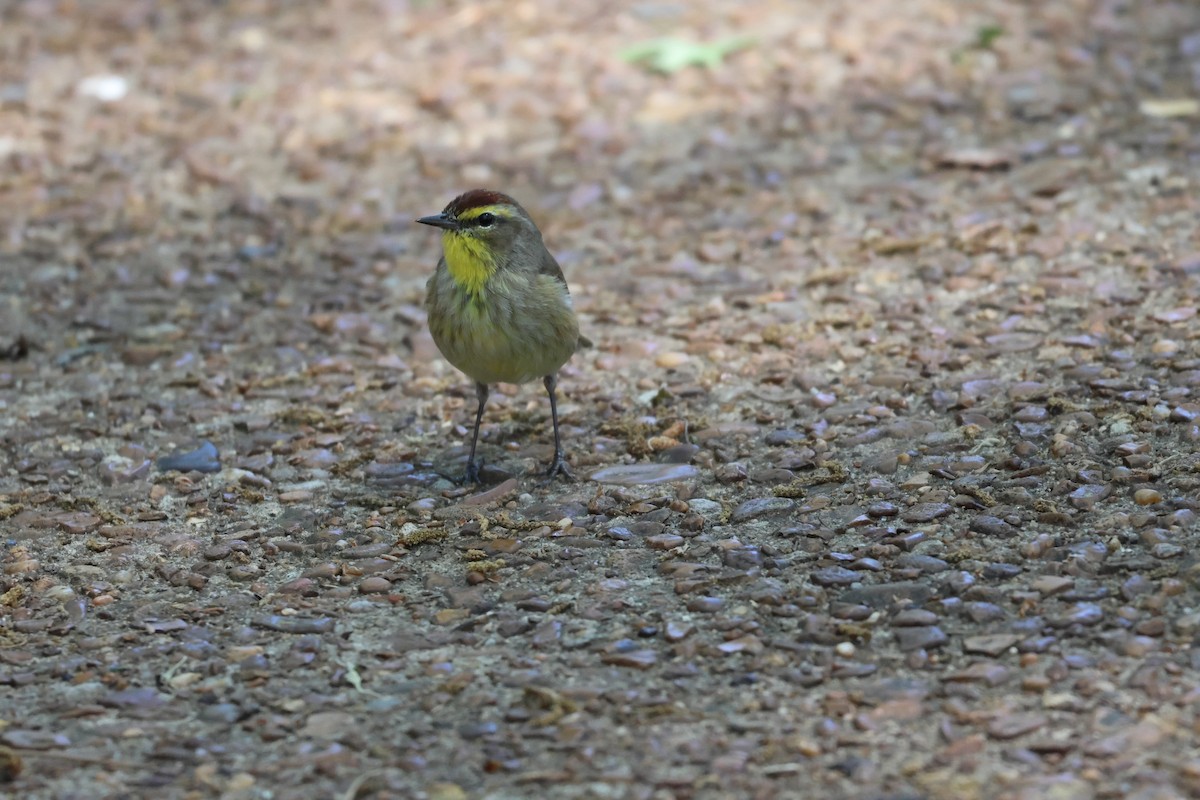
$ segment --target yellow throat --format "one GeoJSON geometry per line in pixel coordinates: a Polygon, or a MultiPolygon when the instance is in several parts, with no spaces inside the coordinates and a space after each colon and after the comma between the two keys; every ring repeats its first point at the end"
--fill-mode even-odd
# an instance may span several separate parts
{"type": "Polygon", "coordinates": [[[468,293],[479,298],[487,281],[496,270],[496,261],[493,253],[486,243],[473,236],[454,231],[446,231],[443,235],[443,250],[447,266],[453,280],[468,293]]]}

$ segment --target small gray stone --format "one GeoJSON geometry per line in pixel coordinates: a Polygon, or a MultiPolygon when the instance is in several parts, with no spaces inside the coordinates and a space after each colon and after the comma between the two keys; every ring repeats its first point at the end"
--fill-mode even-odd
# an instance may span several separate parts
{"type": "Polygon", "coordinates": [[[765,497],[750,500],[743,502],[732,511],[729,519],[730,523],[740,523],[759,517],[784,513],[791,510],[795,507],[795,501],[787,498],[775,497],[765,497]]]}
{"type": "Polygon", "coordinates": [[[910,508],[903,513],[902,518],[904,521],[912,523],[921,523],[928,522],[946,515],[950,513],[952,509],[948,504],[942,503],[920,503],[910,508]]]}
{"type": "Polygon", "coordinates": [[[900,649],[905,652],[921,649],[930,649],[943,646],[948,640],[947,636],[938,626],[926,626],[922,627],[916,627],[896,628],[895,633],[900,649]]]}
{"type": "Polygon", "coordinates": [[[970,636],[963,640],[963,652],[970,654],[978,654],[997,657],[1018,644],[1020,637],[1012,634],[995,634],[993,635],[984,635],[970,636]]]}
{"type": "Polygon", "coordinates": [[[701,472],[698,468],[689,464],[649,463],[614,466],[598,470],[591,475],[591,480],[602,483],[631,486],[636,485],[649,485],[684,480],[697,477],[701,472]]]}
{"type": "Polygon", "coordinates": [[[1081,510],[1088,510],[1092,508],[1099,502],[1105,499],[1112,494],[1112,486],[1108,484],[1090,484],[1079,487],[1069,494],[1069,501],[1072,506],[1081,510]]]}
{"type": "Polygon", "coordinates": [[[707,519],[713,519],[719,517],[724,509],[720,503],[708,499],[700,498],[694,498],[688,501],[688,510],[696,513],[707,519]]]}
{"type": "Polygon", "coordinates": [[[879,584],[852,589],[844,593],[838,598],[838,602],[849,604],[861,604],[875,609],[884,608],[900,602],[904,602],[919,606],[928,601],[934,594],[933,587],[914,581],[899,582],[879,584]]]}
{"type": "Polygon", "coordinates": [[[822,586],[831,586],[848,585],[860,580],[862,576],[855,571],[839,566],[834,566],[815,570],[810,576],[814,584],[822,586]]]}
{"type": "Polygon", "coordinates": [[[979,515],[972,520],[969,527],[971,531],[985,535],[1008,538],[1016,535],[1018,531],[1011,525],[998,517],[987,515],[979,515]]]}
{"type": "Polygon", "coordinates": [[[765,440],[767,445],[772,446],[783,446],[792,444],[803,441],[807,438],[803,432],[792,429],[781,429],[768,434],[765,440]]]}
{"type": "Polygon", "coordinates": [[[1101,621],[1104,617],[1104,611],[1099,605],[1092,603],[1077,603],[1065,613],[1047,618],[1046,622],[1050,627],[1061,628],[1077,624],[1087,626],[1093,625],[1101,621]]]}
{"type": "Polygon", "coordinates": [[[199,714],[199,718],[205,721],[218,723],[231,724],[235,722],[241,717],[242,711],[238,705],[231,703],[217,703],[212,705],[202,706],[199,714]]]}
{"type": "Polygon", "coordinates": [[[165,471],[176,470],[182,472],[195,471],[205,473],[219,472],[221,468],[218,451],[215,445],[205,439],[197,449],[183,453],[178,453],[159,458],[157,464],[160,470],[165,471]]]}
{"type": "Polygon", "coordinates": [[[921,573],[928,574],[943,572],[950,568],[946,561],[932,556],[914,553],[904,553],[897,558],[896,563],[901,566],[918,569],[921,573]]]}

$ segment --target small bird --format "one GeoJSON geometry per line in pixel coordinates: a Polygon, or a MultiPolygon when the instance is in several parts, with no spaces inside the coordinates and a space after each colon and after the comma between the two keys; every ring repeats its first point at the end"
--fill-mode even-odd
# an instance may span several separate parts
{"type": "Polygon", "coordinates": [[[453,199],[440,214],[423,217],[415,221],[442,229],[443,255],[427,285],[426,305],[430,332],[439,350],[450,363],[475,381],[478,402],[473,436],[464,482],[479,483],[479,465],[475,458],[479,429],[491,385],[500,382],[518,384],[541,378],[549,396],[554,436],[554,455],[546,476],[574,478],[565,460],[559,430],[556,399],[557,372],[577,350],[593,344],[580,331],[562,268],[544,245],[540,230],[516,200],[500,192],[475,188],[453,199]]]}

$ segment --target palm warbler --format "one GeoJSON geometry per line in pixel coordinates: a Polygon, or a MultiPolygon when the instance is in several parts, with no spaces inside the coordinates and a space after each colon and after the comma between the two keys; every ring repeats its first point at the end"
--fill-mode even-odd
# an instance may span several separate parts
{"type": "Polygon", "coordinates": [[[479,463],[475,460],[479,429],[491,384],[500,382],[518,384],[541,378],[549,396],[554,438],[554,456],[546,475],[573,477],[565,459],[560,438],[556,400],[557,372],[577,350],[592,343],[581,335],[565,278],[557,261],[545,247],[541,233],[526,211],[511,196],[478,188],[453,199],[440,214],[422,217],[417,222],[442,229],[443,255],[427,285],[428,322],[434,342],[447,360],[475,381],[478,401],[473,437],[464,482],[479,483],[479,463]]]}

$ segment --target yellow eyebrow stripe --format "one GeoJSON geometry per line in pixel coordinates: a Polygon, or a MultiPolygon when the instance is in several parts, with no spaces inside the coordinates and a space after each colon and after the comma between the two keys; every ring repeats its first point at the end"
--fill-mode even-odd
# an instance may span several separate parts
{"type": "Polygon", "coordinates": [[[461,222],[467,222],[475,219],[485,213],[491,213],[495,216],[510,219],[514,216],[507,206],[501,205],[488,205],[486,206],[480,206],[468,209],[457,215],[457,219],[461,222]]]}

